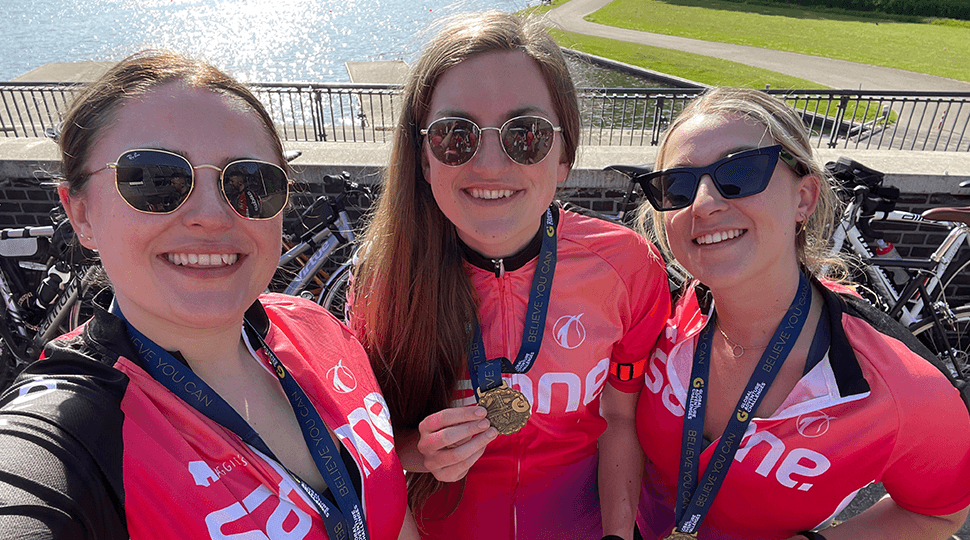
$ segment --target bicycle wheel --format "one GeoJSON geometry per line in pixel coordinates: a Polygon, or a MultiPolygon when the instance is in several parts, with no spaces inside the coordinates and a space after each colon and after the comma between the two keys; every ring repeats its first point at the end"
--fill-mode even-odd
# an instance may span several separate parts
{"type": "Polygon", "coordinates": [[[320,294],[320,304],[324,307],[340,320],[346,322],[347,318],[347,313],[346,298],[347,288],[351,274],[352,265],[348,263],[338,268],[333,274],[327,284],[324,294],[320,294]]]}
{"type": "Polygon", "coordinates": [[[968,358],[970,354],[970,304],[951,309],[952,317],[943,317],[942,323],[944,327],[945,343],[941,343],[938,335],[932,331],[934,323],[928,316],[912,324],[909,330],[948,366],[952,375],[957,376],[957,366],[963,373],[963,377],[970,377],[970,368],[968,368],[968,358]],[[951,365],[948,358],[947,351],[952,355],[958,366],[951,365]]]}
{"type": "Polygon", "coordinates": [[[934,295],[934,301],[944,301],[948,304],[964,304],[970,301],[970,249],[963,248],[956,255],[953,262],[949,265],[941,278],[941,285],[934,295]]]}

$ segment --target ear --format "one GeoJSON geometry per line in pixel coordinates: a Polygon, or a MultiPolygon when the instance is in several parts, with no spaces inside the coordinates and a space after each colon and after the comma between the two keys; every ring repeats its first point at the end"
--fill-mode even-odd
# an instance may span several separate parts
{"type": "Polygon", "coordinates": [[[74,196],[70,195],[69,188],[65,181],[57,187],[58,196],[67,216],[78,239],[80,244],[89,249],[97,251],[97,243],[93,233],[92,225],[89,220],[87,200],[84,194],[74,196]]]}
{"type": "Polygon", "coordinates": [[[810,216],[816,209],[820,196],[822,187],[821,180],[818,176],[811,174],[802,176],[796,183],[797,208],[797,212],[806,216],[810,216]]]}
{"type": "Polygon", "coordinates": [[[559,162],[556,173],[556,178],[557,184],[560,184],[566,180],[571,169],[570,164],[565,162],[559,162]]]}
{"type": "Polygon", "coordinates": [[[423,173],[423,177],[426,182],[430,183],[430,164],[425,147],[422,140],[419,151],[421,168],[423,173]]]}

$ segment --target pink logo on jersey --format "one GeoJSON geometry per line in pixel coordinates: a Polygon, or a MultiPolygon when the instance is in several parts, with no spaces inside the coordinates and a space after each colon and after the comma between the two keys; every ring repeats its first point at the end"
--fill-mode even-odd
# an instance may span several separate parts
{"type": "Polygon", "coordinates": [[[828,431],[831,421],[836,419],[820,411],[809,413],[801,415],[797,418],[796,425],[798,432],[803,436],[810,438],[816,438],[822,436],[828,431]]]}
{"type": "Polygon", "coordinates": [[[337,392],[344,393],[349,393],[353,391],[357,388],[357,381],[350,369],[342,365],[342,359],[337,365],[328,370],[327,374],[327,378],[337,392]]]}
{"type": "Polygon", "coordinates": [[[580,320],[583,314],[573,316],[567,315],[559,318],[554,326],[554,335],[556,340],[559,345],[566,349],[574,349],[580,346],[585,341],[586,333],[585,329],[580,320]]]}

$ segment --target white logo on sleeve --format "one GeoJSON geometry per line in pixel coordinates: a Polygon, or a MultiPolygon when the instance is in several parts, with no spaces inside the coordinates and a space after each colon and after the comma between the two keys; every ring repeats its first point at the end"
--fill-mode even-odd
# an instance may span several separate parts
{"type": "Polygon", "coordinates": [[[355,377],[351,370],[343,365],[341,360],[327,372],[327,378],[331,383],[335,391],[342,393],[349,393],[353,391],[357,388],[357,382],[355,377]]]}
{"type": "Polygon", "coordinates": [[[568,315],[560,317],[556,322],[554,326],[554,333],[555,339],[559,345],[566,349],[574,349],[580,346],[585,341],[586,333],[585,329],[580,320],[583,314],[577,315],[568,315]]]}

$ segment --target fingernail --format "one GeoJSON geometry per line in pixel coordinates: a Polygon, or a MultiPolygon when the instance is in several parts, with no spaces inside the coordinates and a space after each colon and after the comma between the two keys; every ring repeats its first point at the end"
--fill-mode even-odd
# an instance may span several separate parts
{"type": "Polygon", "coordinates": [[[483,430],[488,428],[490,425],[489,421],[485,420],[479,422],[478,427],[483,430]]]}
{"type": "Polygon", "coordinates": [[[495,438],[497,437],[499,433],[498,432],[496,429],[492,428],[488,431],[488,433],[489,437],[494,439],[495,438]]]}
{"type": "Polygon", "coordinates": [[[485,417],[488,411],[484,408],[479,406],[480,407],[476,407],[475,412],[474,410],[476,416],[481,417],[485,417]]]}

